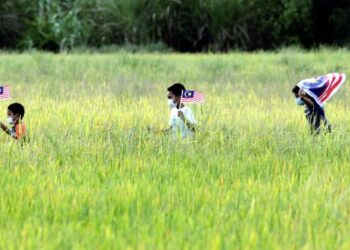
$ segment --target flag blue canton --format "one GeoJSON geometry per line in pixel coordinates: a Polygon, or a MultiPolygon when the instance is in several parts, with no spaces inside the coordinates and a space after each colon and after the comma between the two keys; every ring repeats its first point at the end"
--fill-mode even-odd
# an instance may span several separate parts
{"type": "Polygon", "coordinates": [[[194,91],[184,91],[182,95],[183,98],[193,98],[194,96],[194,91]]]}
{"type": "Polygon", "coordinates": [[[3,87],[0,87],[0,95],[4,94],[3,93],[3,87]]]}

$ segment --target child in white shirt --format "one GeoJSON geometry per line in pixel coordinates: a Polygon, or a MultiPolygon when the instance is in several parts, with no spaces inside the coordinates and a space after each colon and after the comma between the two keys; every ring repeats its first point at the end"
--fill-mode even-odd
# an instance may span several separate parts
{"type": "Polygon", "coordinates": [[[194,135],[196,122],[192,110],[187,106],[181,103],[181,98],[182,92],[186,90],[184,86],[180,83],[176,83],[166,89],[168,90],[168,105],[171,110],[170,115],[170,120],[169,122],[170,128],[174,136],[180,135],[182,139],[194,135]]]}

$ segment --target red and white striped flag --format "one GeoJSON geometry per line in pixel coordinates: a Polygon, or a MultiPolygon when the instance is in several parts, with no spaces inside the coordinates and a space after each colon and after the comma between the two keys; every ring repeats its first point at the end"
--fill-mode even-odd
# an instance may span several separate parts
{"type": "Polygon", "coordinates": [[[344,82],[345,82],[346,78],[345,74],[341,73],[331,73],[326,75],[307,79],[301,81],[297,85],[309,95],[322,107],[337,91],[344,82]]]}
{"type": "Polygon", "coordinates": [[[7,100],[11,98],[10,93],[10,87],[8,86],[0,86],[0,100],[7,100]]]}
{"type": "Polygon", "coordinates": [[[197,91],[191,90],[186,90],[188,91],[183,91],[181,97],[181,103],[203,103],[205,99],[205,95],[197,91]]]}

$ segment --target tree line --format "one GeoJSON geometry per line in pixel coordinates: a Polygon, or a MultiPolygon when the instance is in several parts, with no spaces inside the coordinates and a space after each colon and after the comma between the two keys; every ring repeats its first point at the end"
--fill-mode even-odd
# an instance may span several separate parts
{"type": "Polygon", "coordinates": [[[160,43],[176,51],[184,52],[217,51],[226,51],[236,49],[250,51],[262,49],[269,50],[291,45],[295,45],[307,48],[313,48],[321,45],[350,46],[350,0],[345,0],[0,0],[0,48],[24,50],[33,48],[52,51],[69,50],[79,46],[96,47],[115,45],[143,45],[160,43]]]}

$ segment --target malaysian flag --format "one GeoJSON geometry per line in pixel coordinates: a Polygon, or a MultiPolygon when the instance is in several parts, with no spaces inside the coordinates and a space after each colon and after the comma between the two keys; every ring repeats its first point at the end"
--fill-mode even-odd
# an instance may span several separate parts
{"type": "Polygon", "coordinates": [[[0,86],[0,100],[7,100],[11,98],[10,93],[10,87],[8,86],[0,86]]]}
{"type": "Polygon", "coordinates": [[[181,103],[203,103],[205,98],[203,94],[197,91],[192,90],[188,90],[186,91],[182,91],[181,99],[181,103]]]}
{"type": "Polygon", "coordinates": [[[296,85],[301,88],[303,90],[309,95],[322,107],[337,91],[340,87],[345,81],[346,77],[345,74],[341,73],[331,73],[324,76],[321,76],[303,80],[296,85]]]}

